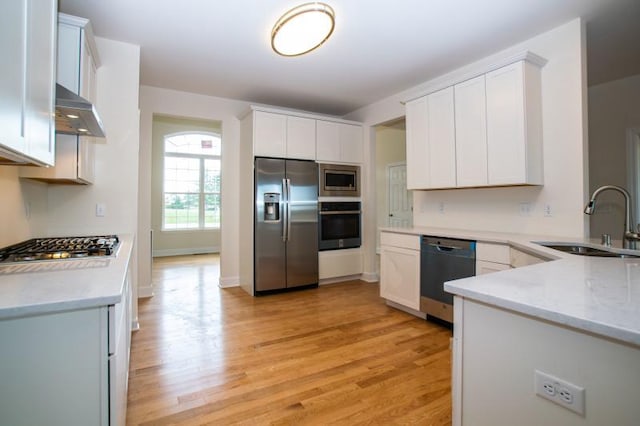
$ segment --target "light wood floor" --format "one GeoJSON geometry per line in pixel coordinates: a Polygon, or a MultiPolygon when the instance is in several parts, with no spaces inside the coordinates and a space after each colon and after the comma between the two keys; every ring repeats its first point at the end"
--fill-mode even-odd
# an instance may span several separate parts
{"type": "Polygon", "coordinates": [[[323,286],[316,289],[252,298],[239,288],[221,289],[217,288],[219,271],[217,256],[197,255],[154,260],[153,274],[155,297],[140,301],[139,315],[141,330],[133,333],[127,419],[127,425],[214,425],[247,424],[255,425],[392,424],[451,425],[450,331],[386,306],[379,297],[377,285],[356,281],[323,286]]]}

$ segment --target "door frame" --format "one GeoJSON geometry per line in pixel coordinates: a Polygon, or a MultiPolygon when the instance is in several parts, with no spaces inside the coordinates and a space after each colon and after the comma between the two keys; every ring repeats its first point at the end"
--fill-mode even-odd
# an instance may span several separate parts
{"type": "Polygon", "coordinates": [[[627,128],[626,148],[627,154],[627,171],[626,175],[628,192],[630,192],[633,204],[633,216],[632,220],[636,223],[640,223],[640,128],[627,128]]]}

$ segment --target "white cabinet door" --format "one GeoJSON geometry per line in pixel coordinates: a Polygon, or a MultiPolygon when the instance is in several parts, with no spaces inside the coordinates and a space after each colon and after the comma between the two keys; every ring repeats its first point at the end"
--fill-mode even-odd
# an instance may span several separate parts
{"type": "Polygon", "coordinates": [[[363,156],[363,132],[361,126],[320,120],[317,120],[316,127],[316,157],[317,161],[347,163],[361,163],[363,156]]]}
{"type": "Polygon", "coordinates": [[[340,147],[340,131],[338,123],[319,120],[317,120],[316,127],[316,157],[318,161],[332,162],[339,161],[341,148],[340,147]]]}
{"type": "Polygon", "coordinates": [[[525,180],[524,171],[525,154],[524,147],[524,111],[522,63],[517,63],[486,74],[487,102],[487,113],[488,121],[487,125],[488,141],[489,184],[502,184],[522,182],[525,180]]]}
{"type": "Polygon", "coordinates": [[[428,111],[427,98],[423,97],[406,103],[406,146],[407,168],[407,189],[423,189],[429,187],[429,176],[427,168],[425,166],[428,156],[428,148],[427,144],[428,130],[428,111]]]}
{"type": "Polygon", "coordinates": [[[520,184],[524,183],[541,184],[541,149],[539,107],[539,84],[535,81],[540,78],[534,74],[539,71],[531,69],[529,77],[532,89],[525,97],[525,68],[532,68],[521,61],[486,74],[487,106],[488,168],[489,185],[520,184]]]}
{"type": "Polygon", "coordinates": [[[55,161],[55,141],[54,137],[55,125],[53,114],[55,93],[55,58],[57,2],[52,1],[44,2],[36,0],[27,0],[27,52],[25,112],[25,133],[27,145],[27,152],[29,156],[47,165],[53,165],[55,161]]]}
{"type": "Polygon", "coordinates": [[[449,87],[427,96],[428,108],[428,135],[427,139],[428,151],[429,188],[451,188],[456,186],[455,132],[453,87],[449,87]]]}
{"type": "Polygon", "coordinates": [[[0,80],[0,147],[5,147],[17,152],[26,152],[26,142],[24,136],[24,118],[23,114],[26,52],[25,51],[26,27],[25,18],[26,14],[25,7],[25,0],[19,1],[5,1],[0,4],[0,59],[0,69],[2,69],[2,76],[0,80]]]}
{"type": "Polygon", "coordinates": [[[456,156],[456,168],[457,186],[461,187],[468,186],[486,186],[488,182],[487,173],[487,141],[486,116],[485,75],[458,84],[454,87],[455,93],[455,134],[456,156]]]}
{"type": "Polygon", "coordinates": [[[255,111],[254,116],[254,156],[261,156],[286,158],[287,115],[271,113],[260,111],[255,111]]]}
{"type": "Polygon", "coordinates": [[[481,275],[510,269],[510,265],[505,264],[486,261],[480,260],[476,260],[476,275],[481,275]]]}
{"type": "Polygon", "coordinates": [[[420,306],[420,252],[416,250],[412,250],[404,248],[381,245],[380,263],[380,295],[384,298],[415,310],[418,310],[420,306]]]}
{"type": "Polygon", "coordinates": [[[362,163],[363,155],[363,133],[362,126],[339,123],[340,157],[340,161],[350,163],[362,163]]]}
{"type": "Polygon", "coordinates": [[[8,155],[15,160],[26,159],[41,164],[52,165],[54,161],[54,129],[55,49],[56,31],[55,18],[57,10],[57,2],[52,0],[47,1],[25,0],[19,1],[3,2],[0,11],[1,18],[0,47],[2,55],[2,76],[0,84],[0,148],[8,148],[15,155],[8,155]]]}
{"type": "Polygon", "coordinates": [[[302,117],[288,116],[287,121],[286,150],[286,157],[296,159],[307,159],[314,160],[316,155],[316,120],[302,117]]]}

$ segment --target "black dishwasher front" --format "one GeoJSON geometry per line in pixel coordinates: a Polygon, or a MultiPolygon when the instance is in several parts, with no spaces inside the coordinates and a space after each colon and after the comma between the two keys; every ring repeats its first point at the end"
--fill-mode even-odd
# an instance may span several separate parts
{"type": "Polygon", "coordinates": [[[420,279],[421,295],[420,310],[430,316],[440,319],[449,323],[453,323],[453,295],[444,291],[444,282],[461,278],[475,276],[475,261],[476,241],[445,238],[433,236],[421,236],[421,258],[420,279]]]}

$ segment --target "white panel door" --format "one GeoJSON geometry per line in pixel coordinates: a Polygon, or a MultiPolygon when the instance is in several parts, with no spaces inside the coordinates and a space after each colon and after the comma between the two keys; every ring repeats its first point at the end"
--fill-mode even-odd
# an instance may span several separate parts
{"type": "Polygon", "coordinates": [[[488,180],[487,169],[487,144],[485,76],[480,76],[459,84],[454,87],[455,95],[455,129],[456,151],[456,166],[457,186],[480,186],[487,185],[488,180]]]}
{"type": "Polygon", "coordinates": [[[388,186],[388,226],[411,226],[412,222],[412,196],[411,192],[407,190],[406,181],[407,177],[406,164],[396,164],[388,166],[387,170],[388,186]]]}
{"type": "Polygon", "coordinates": [[[305,159],[314,160],[316,155],[316,120],[307,118],[287,116],[287,140],[286,157],[294,159],[305,159]]]}
{"type": "Polygon", "coordinates": [[[456,186],[456,167],[454,105],[453,87],[449,87],[427,96],[428,106],[428,144],[429,150],[428,165],[430,177],[429,187],[434,188],[450,188],[456,186]]]}
{"type": "Polygon", "coordinates": [[[525,118],[523,78],[523,62],[518,62],[486,74],[487,124],[488,170],[488,184],[493,185],[500,185],[521,183],[526,182],[525,131],[524,116],[525,118]]]}
{"type": "Polygon", "coordinates": [[[407,168],[407,189],[424,189],[429,187],[429,173],[425,166],[427,162],[429,152],[427,143],[428,131],[428,106],[426,96],[418,99],[407,102],[405,106],[406,112],[406,146],[407,168]]]}
{"type": "Polygon", "coordinates": [[[286,158],[287,115],[269,113],[261,111],[256,111],[254,118],[254,155],[259,156],[286,158]]]}
{"type": "Polygon", "coordinates": [[[420,252],[416,250],[411,250],[403,248],[388,246],[381,246],[380,269],[380,295],[384,298],[415,310],[419,310],[420,300],[420,252]]]}

